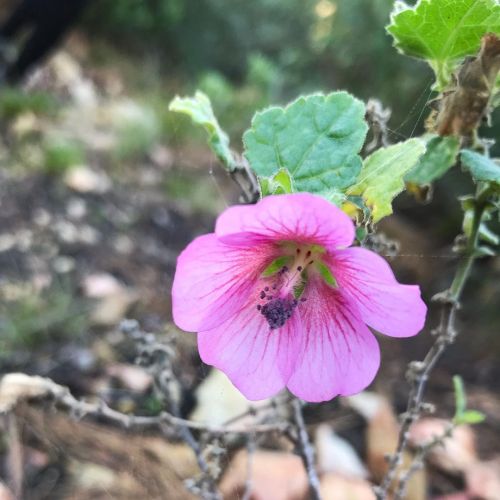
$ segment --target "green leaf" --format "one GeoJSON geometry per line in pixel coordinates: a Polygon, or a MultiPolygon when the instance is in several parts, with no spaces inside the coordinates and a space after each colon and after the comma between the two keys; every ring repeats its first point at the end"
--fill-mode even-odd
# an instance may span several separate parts
{"type": "Polygon", "coordinates": [[[287,169],[280,169],[274,176],[270,177],[259,177],[260,188],[261,192],[261,197],[278,194],[286,194],[293,193],[294,191],[293,181],[287,169]]]}
{"type": "Polygon", "coordinates": [[[455,419],[454,422],[459,425],[462,424],[467,424],[472,425],[480,423],[484,421],[486,417],[483,413],[476,410],[467,410],[461,414],[458,419],[455,419]]]}
{"type": "Polygon", "coordinates": [[[419,139],[411,139],[376,151],[364,160],[362,170],[356,184],[348,190],[348,195],[361,195],[366,204],[372,211],[372,216],[374,223],[392,213],[392,201],[404,188],[404,176],[413,168],[425,151],[425,143],[419,139]]]}
{"type": "Polygon", "coordinates": [[[229,137],[221,128],[214,114],[210,100],[203,92],[197,91],[194,97],[182,98],[178,96],[171,101],[169,107],[170,111],[181,113],[189,116],[193,122],[203,127],[206,131],[208,135],[208,143],[210,147],[219,159],[226,167],[230,171],[235,170],[235,160],[229,146],[229,137]]]}
{"type": "Polygon", "coordinates": [[[500,184],[500,164],[493,160],[485,156],[470,150],[461,150],[461,160],[462,166],[465,170],[469,171],[471,175],[476,182],[490,182],[500,184]]]}
{"type": "Polygon", "coordinates": [[[281,256],[276,259],[263,271],[262,276],[264,277],[268,277],[273,275],[280,271],[283,267],[284,266],[288,264],[294,258],[291,256],[281,256]]]}
{"type": "Polygon", "coordinates": [[[398,2],[391,16],[391,22],[387,29],[394,39],[394,43],[399,51],[407,55],[427,60],[435,72],[438,90],[443,90],[450,81],[452,73],[466,56],[475,54],[479,49],[482,36],[489,32],[500,33],[500,4],[495,0],[419,0],[415,7],[410,7],[402,2],[398,2]]]}
{"type": "Polygon", "coordinates": [[[443,176],[455,163],[459,150],[459,139],[455,137],[443,137],[432,135],[427,138],[427,147],[426,151],[417,164],[405,177],[405,181],[412,184],[423,185],[429,184],[443,176]]]}
{"type": "Polygon", "coordinates": [[[461,415],[465,412],[467,403],[465,390],[462,378],[457,375],[453,376],[453,381],[455,400],[455,418],[461,415]]]}
{"type": "Polygon", "coordinates": [[[301,275],[301,281],[295,286],[293,291],[294,297],[295,299],[299,299],[302,295],[305,289],[306,281],[306,277],[304,271],[301,275]]]}
{"type": "Polygon", "coordinates": [[[319,260],[318,260],[314,263],[316,268],[319,272],[322,277],[327,284],[335,288],[338,288],[338,284],[329,267],[321,261],[319,260]]]}
{"type": "Polygon", "coordinates": [[[494,246],[495,246],[499,245],[500,241],[500,237],[488,227],[485,223],[481,223],[479,227],[479,236],[480,240],[481,240],[494,246]]]}
{"type": "Polygon", "coordinates": [[[498,253],[493,249],[485,245],[480,245],[482,246],[477,247],[474,253],[475,256],[479,258],[480,257],[495,257],[498,253]]]}
{"type": "Polygon", "coordinates": [[[361,226],[357,226],[356,229],[356,238],[360,243],[362,245],[368,234],[366,227],[361,226]]]}
{"type": "Polygon", "coordinates": [[[361,169],[362,161],[358,154],[363,144],[367,130],[367,125],[364,119],[365,111],[364,104],[346,92],[335,92],[328,95],[316,94],[305,97],[301,97],[285,108],[273,107],[256,114],[252,121],[252,126],[244,135],[245,155],[254,171],[261,177],[271,177],[281,169],[287,169],[290,173],[295,189],[322,195],[333,201],[340,201],[344,190],[353,184],[361,169]]]}
{"type": "Polygon", "coordinates": [[[467,409],[467,403],[465,390],[462,378],[456,374],[453,378],[454,391],[455,397],[455,414],[453,420],[454,425],[471,424],[475,424],[483,422],[485,419],[485,415],[476,410],[467,409]]]}

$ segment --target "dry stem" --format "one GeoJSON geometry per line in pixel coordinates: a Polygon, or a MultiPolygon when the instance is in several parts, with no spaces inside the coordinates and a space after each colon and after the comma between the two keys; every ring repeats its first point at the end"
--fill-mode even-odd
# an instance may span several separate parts
{"type": "MultiPolygon", "coordinates": [[[[461,260],[450,288],[445,292],[438,295],[433,299],[442,303],[441,319],[437,329],[433,332],[437,337],[423,361],[409,363],[408,378],[412,385],[406,410],[402,417],[402,421],[396,451],[389,459],[389,468],[379,487],[374,490],[378,500],[386,499],[398,469],[402,462],[403,454],[408,445],[409,431],[411,426],[425,411],[426,404],[423,400],[426,384],[433,369],[449,345],[453,343],[457,335],[456,326],[456,315],[463,289],[470,275],[471,269],[477,254],[477,247],[480,225],[487,202],[488,191],[477,194],[472,226],[465,250],[465,258],[461,260]]],[[[407,483],[413,472],[407,471],[398,482],[398,490],[404,491],[407,483]]]]}

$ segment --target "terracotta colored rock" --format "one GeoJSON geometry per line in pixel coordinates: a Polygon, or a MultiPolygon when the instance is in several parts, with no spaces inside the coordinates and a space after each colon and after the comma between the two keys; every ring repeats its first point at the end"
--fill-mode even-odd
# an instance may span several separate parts
{"type": "Polygon", "coordinates": [[[10,489],[2,483],[0,481],[0,500],[15,500],[15,498],[10,489]]]}
{"type": "Polygon", "coordinates": [[[457,492],[459,493],[454,493],[437,497],[433,497],[433,499],[431,500],[471,500],[471,497],[465,492],[457,492]]]}
{"type": "Polygon", "coordinates": [[[375,495],[372,486],[368,481],[358,478],[349,477],[334,473],[330,473],[322,476],[321,481],[321,492],[323,500],[375,500],[375,495]]]}
{"type": "Polygon", "coordinates": [[[498,500],[500,497],[500,456],[492,460],[484,462],[478,462],[470,466],[465,472],[466,482],[469,494],[471,498],[485,500],[498,500]]]}
{"type": "MultiPolygon", "coordinates": [[[[444,446],[437,446],[432,449],[428,456],[428,461],[440,469],[453,474],[459,474],[464,472],[475,463],[478,461],[474,432],[470,426],[462,425],[453,430],[453,435],[445,440],[444,446]]],[[[413,425],[410,430],[410,445],[414,446],[423,445],[429,442],[436,436],[442,435],[450,423],[446,420],[431,418],[424,418],[413,425]]]]}
{"type": "MultiPolygon", "coordinates": [[[[251,466],[252,471],[250,476],[252,486],[250,500],[306,500],[308,496],[308,480],[300,457],[289,453],[265,451],[258,451],[253,454],[251,466]]],[[[220,488],[225,500],[241,499],[244,492],[248,474],[248,453],[243,450],[236,454],[222,479],[220,488]]]]}
{"type": "MultiPolygon", "coordinates": [[[[379,483],[385,475],[388,467],[386,457],[394,452],[397,445],[400,426],[392,406],[386,398],[377,394],[366,391],[349,398],[349,404],[367,420],[368,424],[366,437],[367,455],[367,465],[375,482],[379,483]]],[[[427,483],[425,470],[419,470],[412,477],[407,486],[405,500],[423,500],[427,498],[427,483]]],[[[396,478],[411,465],[412,457],[411,453],[404,453],[403,458],[403,463],[396,474],[396,478]]]]}
{"type": "Polygon", "coordinates": [[[132,289],[127,287],[111,275],[106,273],[97,273],[86,276],[82,283],[82,286],[85,296],[96,300],[91,316],[91,320],[94,325],[105,326],[113,326],[123,319],[129,307],[137,301],[138,297],[137,293],[132,289]]]}

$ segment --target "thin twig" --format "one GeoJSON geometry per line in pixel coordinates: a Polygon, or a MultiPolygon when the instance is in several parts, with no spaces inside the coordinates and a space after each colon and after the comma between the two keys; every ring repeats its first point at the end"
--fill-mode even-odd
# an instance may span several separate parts
{"type": "Polygon", "coordinates": [[[157,342],[155,335],[143,332],[140,328],[138,322],[125,324],[125,330],[129,329],[129,334],[136,342],[139,353],[138,362],[147,368],[154,378],[154,387],[156,394],[162,401],[165,407],[169,409],[174,418],[179,419],[179,435],[185,443],[192,449],[201,473],[200,477],[193,481],[191,490],[205,500],[222,500],[222,496],[218,489],[217,483],[209,463],[203,452],[201,441],[194,436],[190,428],[182,419],[177,396],[181,389],[180,385],[174,375],[173,363],[176,354],[171,341],[164,344],[157,342]]]}
{"type": "Polygon", "coordinates": [[[13,493],[15,498],[22,498],[23,494],[23,480],[24,476],[23,457],[23,449],[17,417],[13,414],[9,414],[5,416],[6,430],[6,434],[9,444],[7,458],[7,468],[9,480],[9,485],[13,493]]]}
{"type": "Polygon", "coordinates": [[[394,494],[393,500],[403,500],[405,496],[408,483],[414,473],[421,469],[424,465],[425,458],[432,449],[439,445],[444,445],[445,440],[451,436],[456,427],[457,426],[451,421],[447,426],[444,432],[434,437],[428,442],[418,447],[417,451],[410,466],[400,477],[398,483],[397,488],[394,494]]]}
{"type": "Polygon", "coordinates": [[[365,156],[382,147],[386,147],[389,145],[388,132],[388,122],[391,116],[391,110],[388,108],[384,108],[382,104],[379,100],[371,98],[368,101],[366,105],[366,113],[365,118],[369,125],[371,134],[371,141],[365,144],[363,150],[365,156]]]}
{"type": "Polygon", "coordinates": [[[142,416],[128,415],[112,409],[108,405],[101,401],[97,403],[91,403],[77,400],[66,388],[53,384],[56,389],[52,394],[56,402],[64,409],[69,411],[74,416],[81,419],[86,417],[103,418],[108,421],[119,425],[127,429],[160,429],[167,424],[170,431],[178,431],[179,428],[186,427],[190,429],[205,432],[214,435],[218,435],[237,434],[248,435],[255,433],[282,432],[285,430],[286,424],[282,423],[274,424],[258,424],[251,426],[232,427],[216,426],[188,420],[175,416],[165,411],[156,416],[142,416]]]}
{"type": "Polygon", "coordinates": [[[298,450],[300,453],[305,466],[309,482],[311,500],[321,500],[320,485],[319,478],[315,467],[314,450],[310,442],[302,413],[302,404],[300,400],[294,399],[292,404],[294,419],[298,434],[297,445],[298,450]]]}
{"type": "Polygon", "coordinates": [[[459,307],[459,302],[465,285],[469,277],[474,261],[477,256],[477,246],[480,226],[489,193],[485,191],[476,195],[476,203],[471,230],[464,253],[465,257],[459,264],[453,281],[449,289],[434,298],[443,304],[439,326],[435,331],[436,339],[422,362],[413,362],[409,364],[408,378],[412,386],[410,392],[406,411],[402,416],[402,421],[396,451],[389,459],[388,470],[379,487],[374,489],[378,500],[384,500],[387,496],[403,458],[403,454],[408,445],[409,431],[412,424],[418,419],[425,410],[426,405],[423,400],[426,384],[433,369],[449,345],[453,343],[457,335],[456,326],[456,313],[459,307]]]}
{"type": "Polygon", "coordinates": [[[233,171],[229,171],[229,175],[238,186],[241,189],[243,201],[247,203],[255,203],[259,198],[260,193],[259,186],[256,175],[251,168],[247,160],[243,157],[233,152],[233,156],[235,157],[235,167],[233,171]]]}
{"type": "Polygon", "coordinates": [[[256,449],[256,438],[255,434],[252,434],[247,437],[247,467],[245,484],[245,488],[242,500],[250,500],[251,498],[253,487],[253,468],[254,456],[256,449]]]}

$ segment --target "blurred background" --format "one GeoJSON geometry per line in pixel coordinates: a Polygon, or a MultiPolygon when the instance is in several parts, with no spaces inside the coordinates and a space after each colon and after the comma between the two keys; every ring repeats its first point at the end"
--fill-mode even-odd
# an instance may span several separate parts
{"type": "MultiPolygon", "coordinates": [[[[177,332],[171,322],[170,290],[177,254],[197,235],[211,231],[218,212],[238,201],[239,192],[206,148],[204,135],[182,116],[168,112],[168,104],[175,95],[189,95],[199,88],[210,97],[222,127],[231,135],[233,149],[241,150],[241,136],[256,111],[271,104],[285,104],[304,92],[346,90],[365,101],[374,97],[391,110],[390,141],[395,142],[422,133],[434,78],[426,64],[398,55],[384,29],[394,2],[389,0],[93,0],[57,49],[13,87],[0,83],[0,374],[15,371],[43,375],[69,387],[78,396],[98,396],[123,412],[157,414],[162,406],[152,393],[150,375],[134,365],[135,347],[117,327],[125,317],[137,318],[145,330],[176,336],[182,391],[181,403],[184,416],[200,411],[206,419],[212,411],[198,391],[208,391],[208,400],[231,415],[231,387],[224,382],[200,390],[211,371],[199,361],[194,336],[177,332]]],[[[466,293],[460,316],[460,336],[434,374],[429,387],[429,400],[438,403],[438,416],[453,415],[452,374],[459,373],[465,378],[471,406],[485,412],[488,421],[473,430],[474,453],[483,460],[492,460],[500,454],[499,338],[500,318],[498,312],[500,259],[481,259],[466,293]]],[[[388,256],[401,281],[421,284],[426,301],[448,286],[457,263],[451,247],[460,229],[462,212],[456,197],[473,191],[470,181],[455,168],[434,186],[432,199],[423,204],[405,193],[397,199],[395,215],[380,223],[380,252],[388,256]]],[[[380,339],[383,347],[383,367],[372,388],[388,403],[393,414],[403,410],[408,390],[404,377],[406,362],[423,357],[432,340],[430,334],[438,315],[431,309],[427,330],[413,340],[380,339]]],[[[76,482],[66,466],[46,451],[25,475],[25,498],[101,498],[93,489],[76,482]]],[[[338,400],[306,409],[311,428],[326,420],[342,434],[365,462],[370,451],[366,441],[367,423],[359,415],[335,427],[335,410],[347,411],[338,400]]],[[[459,474],[442,473],[427,482],[426,491],[436,495],[457,491],[464,487],[463,469],[459,474]]],[[[0,24],[19,1],[1,0],[0,24]]],[[[484,129],[484,136],[499,137],[500,113],[495,113],[496,129],[484,129]]]]}

